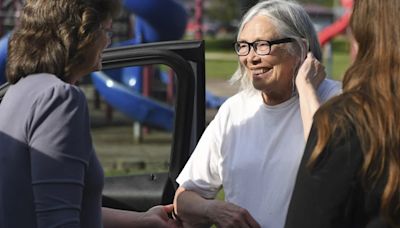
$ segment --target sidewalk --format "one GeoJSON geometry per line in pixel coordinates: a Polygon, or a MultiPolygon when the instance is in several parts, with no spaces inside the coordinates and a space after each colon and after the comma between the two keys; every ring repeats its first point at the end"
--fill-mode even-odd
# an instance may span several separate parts
{"type": "Polygon", "coordinates": [[[206,79],[206,89],[211,92],[215,95],[220,96],[231,96],[235,94],[238,90],[238,86],[236,85],[231,85],[229,81],[228,80],[214,79],[206,79]]]}

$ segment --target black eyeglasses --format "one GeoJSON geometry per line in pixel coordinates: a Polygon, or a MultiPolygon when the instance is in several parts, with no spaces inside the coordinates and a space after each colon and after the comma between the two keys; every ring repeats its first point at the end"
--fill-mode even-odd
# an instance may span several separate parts
{"type": "Polygon", "coordinates": [[[261,40],[250,43],[243,41],[238,41],[234,43],[234,48],[238,56],[245,56],[249,54],[251,48],[252,46],[256,54],[261,55],[268,55],[270,54],[272,45],[278,44],[287,43],[295,41],[295,39],[293,38],[282,38],[284,39],[280,39],[271,41],[261,40]]]}

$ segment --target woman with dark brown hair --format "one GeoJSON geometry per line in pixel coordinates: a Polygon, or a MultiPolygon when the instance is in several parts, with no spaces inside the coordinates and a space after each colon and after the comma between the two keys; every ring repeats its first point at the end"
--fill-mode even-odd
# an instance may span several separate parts
{"type": "Polygon", "coordinates": [[[400,39],[400,26],[394,21],[398,19],[400,12],[400,0],[356,0],[351,20],[351,28],[358,47],[358,52],[354,62],[345,74],[343,81],[343,94],[329,101],[319,109],[314,118],[314,125],[310,134],[298,175],[286,222],[286,228],[297,227],[317,228],[400,227],[400,39]]]}
{"type": "Polygon", "coordinates": [[[167,213],[172,212],[172,205],[154,207],[143,213],[102,208],[101,201],[104,174],[93,148],[91,138],[87,102],[83,92],[74,84],[90,72],[101,69],[101,53],[110,42],[109,32],[113,19],[119,8],[119,1],[111,0],[27,0],[20,18],[20,25],[14,32],[10,40],[8,61],[6,69],[8,81],[12,84],[3,99],[0,108],[0,227],[8,228],[51,227],[85,227],[89,228],[106,227],[176,227],[175,222],[167,217],[167,213]]]}

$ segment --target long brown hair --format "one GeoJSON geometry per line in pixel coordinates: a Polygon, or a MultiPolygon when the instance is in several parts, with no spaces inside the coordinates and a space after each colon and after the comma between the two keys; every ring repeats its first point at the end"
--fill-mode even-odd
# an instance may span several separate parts
{"type": "Polygon", "coordinates": [[[358,52],[353,64],[346,72],[343,79],[343,94],[333,99],[321,107],[314,117],[317,128],[318,140],[308,164],[312,167],[320,154],[327,144],[334,141],[333,131],[344,137],[349,133],[350,129],[354,129],[362,149],[364,160],[360,171],[363,177],[364,183],[375,183],[383,181],[384,187],[381,197],[381,211],[390,223],[396,227],[400,226],[400,140],[400,26],[395,22],[400,14],[400,0],[356,0],[350,24],[354,37],[358,44],[358,52]]]}
{"type": "Polygon", "coordinates": [[[119,0],[27,0],[20,16],[19,21],[19,25],[11,36],[8,48],[8,56],[6,70],[7,80],[12,83],[16,83],[20,78],[36,73],[51,73],[67,82],[72,70],[85,62],[85,53],[87,49],[95,40],[102,22],[109,18],[116,16],[120,6],[119,0]]]}

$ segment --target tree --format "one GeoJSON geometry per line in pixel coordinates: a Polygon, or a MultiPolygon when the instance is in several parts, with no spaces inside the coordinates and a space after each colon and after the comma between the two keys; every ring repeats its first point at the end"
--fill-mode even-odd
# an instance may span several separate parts
{"type": "Polygon", "coordinates": [[[299,3],[307,4],[311,4],[322,5],[328,7],[332,7],[333,5],[334,0],[298,0],[299,3]]]}
{"type": "Polygon", "coordinates": [[[209,4],[205,11],[207,12],[205,12],[211,20],[218,21],[224,24],[228,24],[235,19],[239,18],[240,16],[240,6],[237,0],[219,0],[217,1],[209,1],[209,4]]]}
{"type": "Polygon", "coordinates": [[[259,0],[241,0],[241,14],[245,14],[243,13],[245,12],[250,8],[255,5],[258,1],[259,0]]]}

